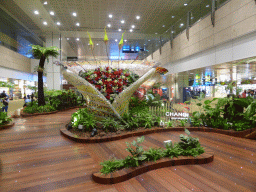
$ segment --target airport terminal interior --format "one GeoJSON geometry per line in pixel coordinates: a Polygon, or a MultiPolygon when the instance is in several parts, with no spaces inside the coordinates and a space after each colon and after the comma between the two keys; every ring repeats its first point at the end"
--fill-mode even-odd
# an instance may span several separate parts
{"type": "Polygon", "coordinates": [[[156,192],[200,191],[239,192],[256,192],[256,0],[0,0],[0,192],[20,191],[33,192],[45,191],[64,192],[82,191],[127,192],[145,191],[156,192]]]}

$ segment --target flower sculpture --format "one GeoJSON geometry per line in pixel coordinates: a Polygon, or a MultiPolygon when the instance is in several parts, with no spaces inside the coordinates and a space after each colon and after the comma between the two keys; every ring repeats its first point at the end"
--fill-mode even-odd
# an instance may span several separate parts
{"type": "Polygon", "coordinates": [[[107,116],[117,117],[120,118],[123,114],[128,112],[129,101],[134,92],[146,81],[151,78],[155,76],[159,75],[159,71],[156,71],[156,65],[140,78],[128,70],[116,69],[112,69],[109,67],[104,68],[106,69],[97,68],[94,70],[83,72],[80,77],[76,74],[64,69],[63,74],[64,78],[71,84],[75,86],[83,95],[87,99],[88,103],[88,109],[92,110],[95,114],[98,119],[103,119],[107,116]]]}

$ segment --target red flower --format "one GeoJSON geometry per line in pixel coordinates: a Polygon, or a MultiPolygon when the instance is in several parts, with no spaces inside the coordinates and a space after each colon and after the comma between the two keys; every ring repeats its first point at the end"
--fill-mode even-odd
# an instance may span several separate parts
{"type": "Polygon", "coordinates": [[[110,95],[107,95],[106,97],[109,101],[110,99],[110,95]]]}
{"type": "Polygon", "coordinates": [[[127,77],[131,75],[128,73],[125,74],[126,78],[127,77]]]}
{"type": "Polygon", "coordinates": [[[107,72],[109,69],[109,67],[106,67],[107,72]]]}
{"type": "Polygon", "coordinates": [[[121,82],[124,80],[120,79],[117,81],[121,82]]]}
{"type": "Polygon", "coordinates": [[[107,88],[106,93],[107,91],[107,95],[108,94],[114,93],[113,92],[111,88],[107,88]]]}
{"type": "Polygon", "coordinates": [[[118,87],[121,87],[123,85],[121,83],[117,83],[118,87]]]}

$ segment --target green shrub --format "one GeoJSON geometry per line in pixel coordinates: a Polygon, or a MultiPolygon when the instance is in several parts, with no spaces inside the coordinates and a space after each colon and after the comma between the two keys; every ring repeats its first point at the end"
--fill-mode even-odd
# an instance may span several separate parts
{"type": "Polygon", "coordinates": [[[103,126],[104,131],[107,132],[113,132],[117,131],[120,126],[119,121],[117,119],[110,117],[108,117],[103,120],[101,122],[103,126]]]}
{"type": "Polygon", "coordinates": [[[155,161],[163,157],[164,155],[164,154],[161,148],[157,149],[153,148],[148,149],[150,150],[144,152],[144,153],[142,154],[146,156],[146,160],[149,161],[155,161]]]}
{"type": "Polygon", "coordinates": [[[74,128],[78,128],[78,125],[83,125],[85,126],[85,130],[87,131],[91,131],[96,125],[96,120],[94,114],[87,112],[89,111],[85,108],[81,108],[83,109],[80,109],[76,112],[72,114],[71,123],[74,128]]]}
{"type": "Polygon", "coordinates": [[[159,148],[159,149],[152,148],[148,149],[150,150],[144,151],[142,146],[138,145],[144,141],[144,136],[137,138],[137,141],[134,141],[130,143],[126,142],[127,147],[126,151],[130,152],[131,156],[128,156],[124,159],[117,160],[117,159],[110,160],[100,163],[101,166],[102,164],[102,169],[99,171],[103,174],[108,174],[117,170],[127,167],[136,167],[140,165],[143,161],[156,161],[161,158],[164,157],[169,157],[171,158],[181,156],[179,155],[186,156],[194,156],[194,157],[203,153],[204,153],[204,149],[199,143],[199,142],[198,138],[192,138],[190,135],[189,137],[190,133],[186,128],[185,131],[186,132],[188,136],[180,135],[181,142],[178,143],[173,145],[172,144],[171,142],[166,144],[166,149],[162,150],[164,149],[159,148]]]}
{"type": "Polygon", "coordinates": [[[6,112],[4,112],[0,111],[0,125],[3,125],[8,123],[12,121],[13,120],[9,117],[8,117],[6,112]]]}

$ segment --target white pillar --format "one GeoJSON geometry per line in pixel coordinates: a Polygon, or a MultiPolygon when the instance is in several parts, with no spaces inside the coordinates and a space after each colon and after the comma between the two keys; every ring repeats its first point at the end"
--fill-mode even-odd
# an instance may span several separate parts
{"type": "MultiPolygon", "coordinates": [[[[45,67],[47,74],[47,89],[51,90],[52,89],[58,90],[62,89],[62,77],[60,67],[53,64],[54,61],[61,61],[61,56],[60,54],[57,58],[49,57],[49,64],[47,60],[46,59],[45,67]]],[[[56,34],[50,33],[46,35],[46,47],[55,46],[61,49],[60,34],[56,34]]]]}

